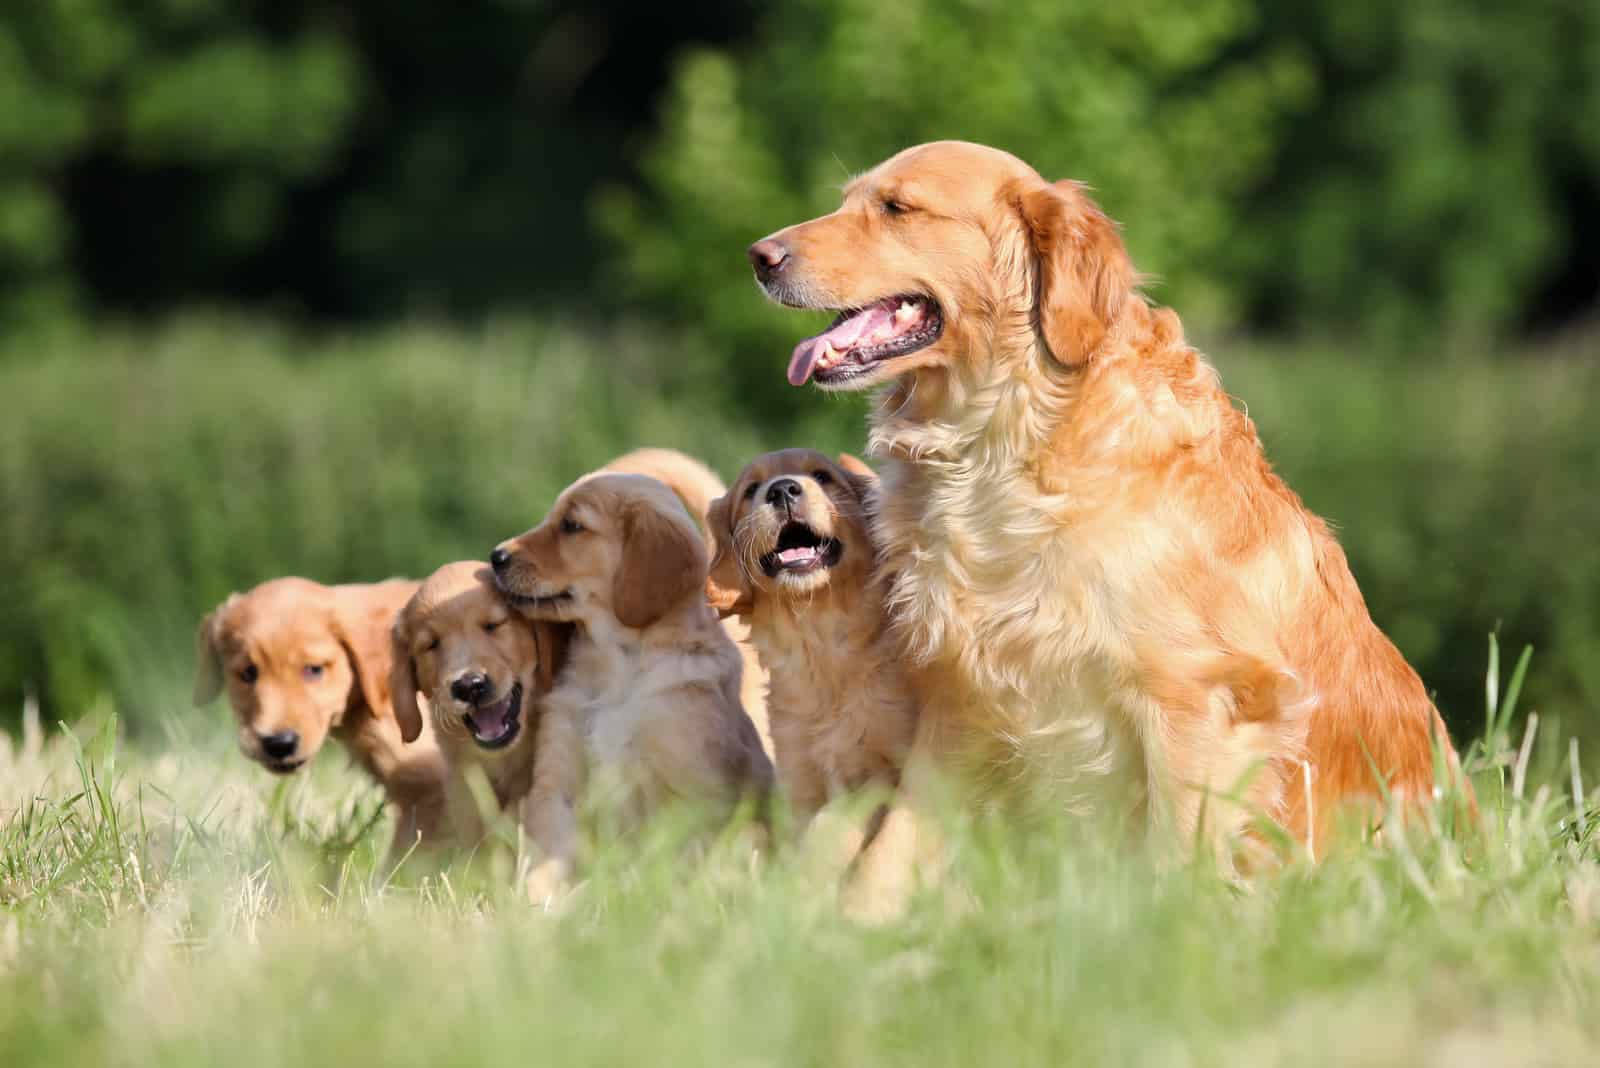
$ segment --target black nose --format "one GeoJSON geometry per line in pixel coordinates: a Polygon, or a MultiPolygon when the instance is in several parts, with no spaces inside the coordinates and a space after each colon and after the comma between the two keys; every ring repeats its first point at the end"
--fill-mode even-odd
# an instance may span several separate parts
{"type": "Polygon", "coordinates": [[[768,238],[757,242],[749,247],[747,254],[758,278],[763,281],[767,281],[783,271],[789,263],[790,257],[789,250],[778,241],[768,238]]]}
{"type": "Polygon", "coordinates": [[[260,744],[265,755],[276,760],[282,760],[291,757],[297,750],[299,739],[298,733],[293,730],[285,730],[260,737],[260,744]]]}
{"type": "Polygon", "coordinates": [[[480,703],[489,695],[491,687],[489,679],[480,672],[467,672],[455,679],[450,686],[451,695],[458,701],[475,705],[480,703]]]}
{"type": "Polygon", "coordinates": [[[766,501],[774,506],[787,504],[798,499],[802,496],[803,490],[799,482],[792,478],[780,478],[770,484],[765,496],[766,501]]]}
{"type": "Polygon", "coordinates": [[[493,550],[489,556],[489,561],[493,569],[498,572],[502,570],[510,563],[511,555],[506,549],[498,547],[493,550]]]}

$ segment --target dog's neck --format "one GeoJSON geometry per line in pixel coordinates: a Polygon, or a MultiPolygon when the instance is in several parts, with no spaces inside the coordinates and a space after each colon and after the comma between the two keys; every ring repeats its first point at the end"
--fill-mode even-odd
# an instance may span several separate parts
{"type": "Polygon", "coordinates": [[[855,583],[842,576],[810,594],[761,592],[756,595],[749,611],[743,615],[751,627],[751,638],[758,646],[777,652],[836,656],[843,652],[857,658],[867,653],[881,638],[886,628],[887,617],[884,608],[885,591],[876,575],[855,583]]]}
{"type": "Polygon", "coordinates": [[[614,669],[625,669],[659,646],[678,648],[686,635],[693,641],[710,632],[722,633],[715,611],[706,603],[702,583],[656,620],[640,628],[628,627],[609,612],[600,612],[577,622],[575,637],[603,656],[614,669]]]}
{"type": "Polygon", "coordinates": [[[1014,340],[1018,348],[1000,360],[994,347],[1008,342],[999,336],[976,342],[991,347],[976,358],[959,360],[953,367],[919,371],[887,387],[878,396],[869,436],[869,453],[883,460],[913,465],[920,477],[932,480],[1022,478],[1048,496],[1059,493],[1100,464],[1114,470],[1134,452],[1144,458],[1189,447],[1218,429],[1216,398],[1223,397],[1213,369],[1186,344],[1177,316],[1135,297],[1112,325],[1094,353],[1073,367],[1058,362],[1035,332],[1014,340]],[[1068,472],[1052,464],[1052,455],[1071,455],[1080,468],[1068,472]]]}

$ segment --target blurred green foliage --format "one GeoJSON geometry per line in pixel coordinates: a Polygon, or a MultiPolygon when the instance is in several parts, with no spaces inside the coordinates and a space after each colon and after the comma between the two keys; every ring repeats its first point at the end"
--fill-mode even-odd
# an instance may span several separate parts
{"type": "Polygon", "coordinates": [[[162,221],[186,232],[204,232],[204,240],[183,249],[202,269],[230,262],[258,248],[289,222],[283,210],[287,189],[331,167],[355,120],[361,95],[360,72],[346,44],[331,30],[308,25],[277,36],[252,31],[231,5],[213,0],[175,0],[135,5],[109,0],[39,0],[8,5],[0,19],[0,206],[0,314],[13,321],[69,310],[81,294],[70,253],[76,234],[62,177],[77,163],[108,153],[132,168],[184,169],[204,177],[180,218],[162,221]]]}
{"type": "Polygon", "coordinates": [[[1600,5],[1572,0],[1422,0],[1397,6],[1372,0],[1126,0],[1113,6],[1081,0],[802,0],[643,5],[616,0],[464,0],[444,10],[424,0],[31,0],[0,8],[0,321],[39,320],[68,309],[160,312],[196,300],[244,302],[342,320],[412,311],[469,316],[506,307],[613,315],[620,298],[650,298],[658,312],[755,346],[789,335],[749,293],[741,251],[753,238],[830,206],[841,180],[911,142],[950,135],[1001,144],[1048,174],[1088,180],[1119,219],[1158,297],[1200,324],[1298,329],[1395,341],[1501,332],[1576,316],[1600,293],[1600,5]]]}
{"type": "Polygon", "coordinates": [[[1600,257],[1586,247],[1578,223],[1600,223],[1600,7],[1553,0],[1507,5],[1448,0],[1281,3],[1246,0],[1132,0],[1110,5],[1074,0],[795,0],[772,7],[750,47],[697,51],[680,63],[656,138],[642,155],[643,190],[617,189],[597,201],[597,221],[618,241],[625,276],[667,308],[748,339],[776,339],[773,316],[748,298],[748,271],[730,251],[783,225],[832,209],[844,180],[910,143],[951,136],[1009,148],[1049,177],[1086,179],[1118,220],[1155,296],[1200,324],[1299,328],[1395,341],[1504,332],[1558,303],[1591,307],[1600,292],[1600,257]]]}
{"type": "Polygon", "coordinates": [[[329,0],[32,0],[0,6],[0,330],[0,605],[0,724],[34,691],[53,715],[72,716],[108,696],[145,729],[182,701],[194,619],[229,590],[291,571],[330,581],[421,573],[529,525],[568,478],[635,444],[681,445],[731,472],[756,449],[795,444],[860,449],[862,403],[784,389],[781,361],[807,321],[756,296],[742,249],[770,230],[831,208],[843,180],[910,142],[960,136],[1009,147],[1052,177],[1084,178],[1119,219],[1156,300],[1174,305],[1200,337],[1234,327],[1347,340],[1348,349],[1292,343],[1217,356],[1293,485],[1337,524],[1373,608],[1460,724],[1475,724],[1483,633],[1500,623],[1507,646],[1539,645],[1530,699],[1573,718],[1600,701],[1599,434],[1584,408],[1600,381],[1593,350],[1522,358],[1505,337],[1594,311],[1600,269],[1600,5],[1573,0],[1292,3],[1282,0],[929,0],[641,5],[612,0],[329,0]],[[331,334],[224,318],[107,328],[108,315],[156,317],[210,303],[263,307],[277,323],[455,318],[492,324],[331,334]]]}
{"type": "Polygon", "coordinates": [[[618,243],[626,276],[661,303],[707,323],[715,334],[775,345],[795,334],[795,319],[752,298],[748,264],[734,252],[768,231],[834,209],[840,186],[854,174],[909,144],[941,138],[969,139],[1010,149],[1051,177],[1073,176],[1091,181],[1114,216],[1136,221],[1126,232],[1138,262],[1164,279],[1161,292],[1195,314],[1225,319],[1239,295],[1215,267],[1219,251],[1236,236],[1239,205],[1270,164],[1283,127],[1310,92],[1309,69],[1289,46],[1235,62],[1231,56],[1256,28],[1257,16],[1247,0],[1133,0],[1113,5],[1055,0],[905,0],[799,0],[772,8],[753,47],[741,52],[699,51],[680,64],[658,138],[643,158],[644,192],[618,189],[598,201],[598,220],[618,243]]]}
{"type": "MultiPolygon", "coordinates": [[[[706,459],[727,478],[758,451],[794,444],[860,451],[865,428],[861,401],[789,389],[790,422],[771,423],[753,406],[726,405],[696,363],[679,357],[706,347],[697,337],[622,325],[602,333],[503,323],[471,333],[416,328],[322,340],[229,320],[196,320],[157,332],[132,331],[0,350],[0,389],[17,415],[0,423],[0,723],[14,719],[28,690],[55,716],[74,716],[109,697],[138,730],[186,708],[193,628],[200,615],[229,592],[289,572],[331,582],[424,574],[448,560],[481,557],[496,541],[531,526],[569,479],[643,443],[676,446],[706,459]]],[[[1260,426],[1274,462],[1310,506],[1333,521],[1376,618],[1421,671],[1460,733],[1481,725],[1484,635],[1498,626],[1507,649],[1539,648],[1524,704],[1592,734],[1600,687],[1600,496],[1600,429],[1588,412],[1600,382],[1594,343],[1532,362],[1432,361],[1418,368],[1321,348],[1234,350],[1220,360],[1225,383],[1260,426]]],[[[780,391],[782,361],[762,361],[780,391]]]]}

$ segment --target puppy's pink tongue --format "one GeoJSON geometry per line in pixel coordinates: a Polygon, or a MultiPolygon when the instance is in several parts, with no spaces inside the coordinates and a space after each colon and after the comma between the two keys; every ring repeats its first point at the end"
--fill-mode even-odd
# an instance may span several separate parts
{"type": "Polygon", "coordinates": [[[809,379],[822,350],[821,337],[804,339],[794,348],[787,374],[788,382],[793,386],[804,386],[809,379]]]}

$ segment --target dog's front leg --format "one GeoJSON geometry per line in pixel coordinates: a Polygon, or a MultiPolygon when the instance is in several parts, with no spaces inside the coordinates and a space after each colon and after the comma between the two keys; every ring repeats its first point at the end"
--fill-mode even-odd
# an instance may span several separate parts
{"type": "Polygon", "coordinates": [[[522,806],[522,826],[536,849],[535,863],[526,883],[530,901],[545,907],[564,894],[569,886],[576,846],[576,810],[584,776],[585,749],[579,707],[552,701],[543,715],[537,734],[533,785],[522,806]]]}

